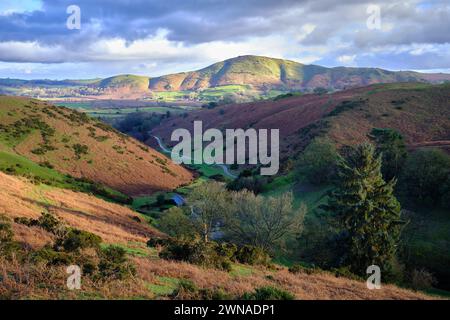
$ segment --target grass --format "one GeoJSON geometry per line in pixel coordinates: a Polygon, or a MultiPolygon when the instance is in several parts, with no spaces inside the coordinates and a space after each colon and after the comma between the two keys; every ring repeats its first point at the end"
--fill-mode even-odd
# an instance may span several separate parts
{"type": "Polygon", "coordinates": [[[178,286],[180,279],[176,278],[168,277],[157,276],[159,277],[156,277],[157,281],[157,283],[147,283],[147,286],[150,291],[157,296],[166,296],[172,294],[178,286]]]}
{"type": "MultiPolygon", "coordinates": [[[[154,258],[158,258],[157,251],[153,248],[148,248],[145,243],[137,242],[128,242],[128,244],[126,245],[120,243],[118,244],[113,244],[114,246],[119,247],[125,250],[125,252],[129,255],[137,257],[142,257],[146,258],[150,257],[154,258]]],[[[106,248],[110,246],[112,246],[112,244],[101,244],[102,248],[106,248]]]]}
{"type": "Polygon", "coordinates": [[[233,264],[232,267],[230,274],[231,275],[235,277],[247,277],[253,274],[254,272],[254,271],[251,267],[242,265],[240,264],[233,264]]]}

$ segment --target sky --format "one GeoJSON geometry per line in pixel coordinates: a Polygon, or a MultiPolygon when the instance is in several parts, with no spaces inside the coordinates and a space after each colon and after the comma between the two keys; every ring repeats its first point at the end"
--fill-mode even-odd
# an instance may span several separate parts
{"type": "Polygon", "coordinates": [[[450,0],[352,0],[342,1],[320,0],[68,0],[0,0],[0,78],[43,79],[73,79],[106,77],[119,74],[132,74],[154,76],[198,69],[219,61],[241,55],[260,55],[294,60],[301,63],[327,66],[376,67],[392,70],[413,70],[427,72],[450,72],[450,0]],[[68,8],[75,4],[80,10],[80,29],[67,28],[78,20],[68,8]]]}

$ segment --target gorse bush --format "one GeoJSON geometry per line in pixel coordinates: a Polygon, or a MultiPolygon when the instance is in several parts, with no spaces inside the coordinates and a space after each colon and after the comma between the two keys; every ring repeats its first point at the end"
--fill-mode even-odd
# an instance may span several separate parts
{"type": "Polygon", "coordinates": [[[160,253],[160,257],[164,259],[171,260],[184,261],[195,264],[227,271],[232,271],[232,262],[239,262],[244,264],[257,265],[255,264],[267,265],[270,261],[269,255],[260,248],[247,245],[240,248],[234,244],[226,243],[218,243],[213,241],[205,242],[198,238],[189,238],[185,239],[150,239],[147,244],[152,247],[159,246],[164,247],[160,253]]]}
{"type": "Polygon", "coordinates": [[[21,254],[22,249],[21,245],[17,242],[13,240],[14,235],[9,219],[0,215],[0,257],[10,258],[14,255],[16,256],[21,254]]]}
{"type": "Polygon", "coordinates": [[[106,248],[101,250],[100,255],[101,260],[98,266],[99,272],[102,278],[123,279],[136,274],[136,270],[134,266],[129,262],[126,256],[126,252],[123,248],[115,246],[110,246],[106,248]]]}
{"type": "Polygon", "coordinates": [[[89,232],[81,230],[71,228],[64,236],[56,240],[55,247],[60,248],[68,252],[72,252],[77,251],[83,249],[92,248],[97,249],[102,241],[101,237],[89,232]]]}
{"type": "Polygon", "coordinates": [[[44,263],[50,265],[65,265],[67,266],[71,264],[76,260],[75,256],[70,253],[65,252],[57,251],[51,246],[46,246],[42,248],[31,253],[30,257],[32,262],[37,263],[44,263]]]}
{"type": "Polygon", "coordinates": [[[29,227],[37,226],[40,227],[48,232],[55,234],[59,234],[64,232],[64,227],[57,217],[51,214],[43,212],[39,218],[35,219],[23,217],[17,217],[13,220],[17,223],[25,225],[29,227]]]}
{"type": "Polygon", "coordinates": [[[270,256],[262,249],[261,248],[249,245],[244,245],[236,251],[235,255],[235,259],[239,262],[244,264],[255,265],[268,265],[270,262],[270,256]]]}
{"type": "MultiPolygon", "coordinates": [[[[102,238],[99,236],[87,231],[67,227],[60,222],[56,217],[48,213],[43,213],[39,219],[30,219],[22,217],[14,219],[16,223],[20,223],[32,227],[37,226],[58,236],[53,245],[49,244],[38,250],[34,250],[29,251],[26,258],[29,261],[36,264],[44,264],[48,266],[78,264],[82,269],[84,274],[91,276],[93,280],[119,279],[123,279],[135,274],[136,271],[133,265],[129,262],[124,249],[120,247],[112,246],[101,248],[102,238]]],[[[8,243],[13,244],[12,240],[13,234],[9,225],[0,223],[0,238],[2,239],[0,249],[3,253],[3,243],[8,243]]]]}
{"type": "Polygon", "coordinates": [[[170,241],[166,247],[164,247],[159,256],[163,259],[185,261],[191,263],[208,267],[212,267],[223,270],[231,271],[231,262],[229,258],[218,244],[214,242],[205,242],[197,238],[198,239],[178,240],[170,241]]]}

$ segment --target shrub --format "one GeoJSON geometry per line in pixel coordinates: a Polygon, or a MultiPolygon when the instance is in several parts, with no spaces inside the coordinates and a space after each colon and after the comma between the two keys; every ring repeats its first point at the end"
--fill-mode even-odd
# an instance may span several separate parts
{"type": "Polygon", "coordinates": [[[190,239],[186,240],[182,239],[175,240],[175,239],[170,240],[161,252],[160,257],[164,259],[172,260],[185,261],[190,263],[219,269],[227,271],[231,271],[231,263],[229,255],[230,255],[231,249],[227,249],[223,246],[219,245],[215,242],[205,242],[198,239],[190,239]]]}
{"type": "Polygon", "coordinates": [[[261,248],[249,245],[245,245],[239,249],[236,253],[236,260],[240,262],[240,263],[252,265],[265,265],[269,264],[270,260],[270,258],[268,254],[262,249],[261,248]]]}
{"type": "Polygon", "coordinates": [[[165,246],[169,244],[170,243],[170,239],[156,238],[152,238],[147,241],[147,246],[150,247],[165,246]]]}
{"type": "Polygon", "coordinates": [[[8,220],[4,217],[0,216],[0,257],[10,258],[13,254],[16,255],[21,252],[22,248],[20,244],[13,240],[14,233],[10,224],[8,220]]]}
{"type": "Polygon", "coordinates": [[[295,298],[294,295],[289,292],[274,287],[268,286],[264,287],[262,287],[255,289],[255,291],[251,293],[246,293],[240,298],[243,300],[292,300],[295,298]]]}
{"type": "Polygon", "coordinates": [[[77,251],[88,248],[93,248],[97,249],[102,241],[101,237],[89,232],[81,230],[75,229],[70,229],[65,235],[65,236],[58,239],[55,244],[55,248],[62,248],[66,251],[71,252],[77,251]]]}
{"type": "Polygon", "coordinates": [[[423,269],[418,270],[414,269],[411,274],[411,285],[414,289],[419,290],[426,290],[432,288],[433,285],[437,283],[437,282],[433,275],[429,272],[423,269]]]}
{"type": "Polygon", "coordinates": [[[100,251],[100,255],[101,259],[99,265],[98,264],[100,275],[103,278],[123,279],[133,275],[135,275],[136,271],[133,265],[129,263],[126,256],[126,252],[123,248],[116,246],[110,246],[100,251]]]}
{"type": "Polygon", "coordinates": [[[309,275],[317,273],[318,273],[322,270],[315,268],[310,268],[303,266],[299,264],[292,265],[294,266],[289,267],[288,271],[294,274],[304,273],[309,275]]]}
{"type": "Polygon", "coordinates": [[[38,226],[50,233],[57,234],[61,233],[65,230],[62,224],[56,217],[49,213],[42,212],[40,219],[34,219],[23,217],[17,217],[13,220],[17,223],[25,225],[29,227],[38,226]]]}
{"type": "Polygon", "coordinates": [[[343,277],[349,279],[361,281],[363,280],[363,278],[357,275],[352,272],[351,271],[349,267],[338,267],[340,268],[336,268],[332,269],[332,271],[336,277],[343,277]]]}
{"type": "Polygon", "coordinates": [[[50,213],[42,213],[41,217],[37,220],[37,225],[38,225],[45,230],[52,233],[57,233],[59,228],[61,225],[60,221],[50,213]]]}
{"type": "Polygon", "coordinates": [[[69,265],[73,263],[75,259],[72,255],[66,252],[61,252],[55,250],[49,246],[46,246],[41,249],[36,251],[31,254],[31,261],[37,263],[42,262],[51,265],[69,265]]]}
{"type": "Polygon", "coordinates": [[[88,151],[89,149],[87,145],[75,144],[72,146],[75,154],[78,159],[80,159],[82,155],[84,155],[88,154],[88,151]]]}

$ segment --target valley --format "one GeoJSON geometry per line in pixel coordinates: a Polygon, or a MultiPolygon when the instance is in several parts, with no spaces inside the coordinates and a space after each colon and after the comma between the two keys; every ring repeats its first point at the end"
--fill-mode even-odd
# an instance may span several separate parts
{"type": "MultiPolygon", "coordinates": [[[[83,97],[63,99],[55,96],[45,101],[24,97],[0,96],[0,207],[1,227],[13,236],[4,239],[4,256],[21,257],[13,263],[0,262],[0,270],[14,275],[29,269],[33,283],[4,282],[0,288],[0,296],[14,298],[81,299],[87,297],[133,299],[243,299],[266,295],[278,299],[424,299],[448,297],[449,230],[448,209],[446,202],[449,169],[448,142],[450,138],[450,87],[447,83],[405,82],[372,84],[351,88],[335,87],[332,91],[300,92],[273,82],[265,93],[258,87],[258,97],[226,100],[230,91],[255,88],[254,78],[246,74],[244,87],[225,83],[236,81],[221,69],[237,74],[240,69],[269,61],[257,59],[241,62],[219,65],[198,73],[164,77],[149,82],[150,88],[161,90],[157,96],[142,99],[141,92],[147,91],[147,79],[131,77],[101,81],[101,87],[111,91],[120,88],[120,95],[108,93],[97,99],[83,97]],[[393,134],[389,129],[399,133],[406,154],[395,174],[398,183],[393,192],[401,204],[405,224],[393,270],[382,290],[367,290],[364,276],[337,263],[339,251],[329,243],[337,242],[341,230],[332,223],[335,214],[324,209],[337,189],[338,182],[334,176],[338,163],[330,154],[345,158],[361,143],[368,142],[382,148],[380,134],[393,134]],[[280,172],[274,176],[259,176],[259,167],[250,165],[177,165],[170,160],[171,134],[175,127],[193,130],[193,121],[202,121],[204,128],[280,129],[280,172]],[[278,201],[284,201],[280,221],[297,226],[260,251],[259,246],[244,236],[237,237],[227,223],[254,232],[245,222],[250,216],[228,221],[228,215],[239,214],[241,206],[258,216],[257,205],[269,208],[278,201]],[[81,292],[72,292],[64,288],[64,261],[75,261],[91,271],[81,292]],[[420,181],[431,194],[416,202],[410,197],[423,191],[412,188],[418,183],[410,173],[423,163],[440,169],[429,173],[440,182],[420,181]],[[204,224],[192,212],[199,206],[216,217],[209,222],[214,226],[205,233],[204,224]],[[224,88],[203,88],[198,77],[206,74],[224,88]],[[118,254],[117,271],[110,271],[105,264],[109,254],[118,254]],[[58,245],[68,241],[80,242],[74,250],[58,245]],[[43,281],[52,286],[51,290],[41,290],[38,284],[43,281]],[[182,83],[172,89],[159,83],[182,83]],[[45,272],[53,275],[50,280],[42,280],[45,272]],[[58,227],[48,227],[46,218],[58,227]],[[222,78],[209,70],[225,73],[222,78]]],[[[264,71],[270,83],[273,69],[264,71]]],[[[388,158],[381,169],[387,170],[388,158]]],[[[89,86],[97,80],[81,83],[89,86]]]]}

